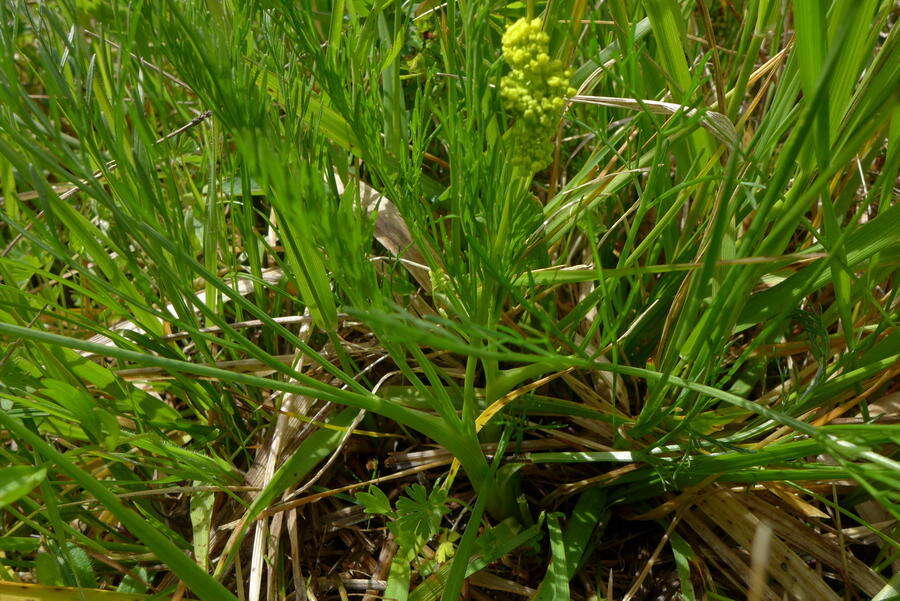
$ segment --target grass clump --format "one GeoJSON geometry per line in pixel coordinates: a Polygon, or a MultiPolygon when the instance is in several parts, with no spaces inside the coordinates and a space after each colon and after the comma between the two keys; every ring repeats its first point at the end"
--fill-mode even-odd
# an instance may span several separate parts
{"type": "Polygon", "coordinates": [[[163,599],[607,599],[890,599],[897,586],[897,308],[898,36],[892,2],[565,1],[549,3],[294,1],[11,2],[0,11],[0,598],[163,599]]]}

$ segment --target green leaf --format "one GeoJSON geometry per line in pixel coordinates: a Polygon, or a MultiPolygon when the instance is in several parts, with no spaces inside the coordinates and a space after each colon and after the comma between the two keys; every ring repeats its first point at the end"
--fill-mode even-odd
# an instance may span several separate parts
{"type": "Polygon", "coordinates": [[[41,383],[45,386],[40,392],[55,401],[62,407],[68,410],[78,425],[92,441],[99,442],[103,437],[103,427],[100,420],[101,409],[86,391],[77,388],[65,382],[45,377],[41,383]]]}
{"type": "Polygon", "coordinates": [[[690,546],[674,529],[669,536],[669,541],[675,560],[676,568],[679,578],[681,591],[684,601],[696,601],[693,585],[691,578],[690,563],[695,557],[693,550],[690,546]]]}
{"type": "Polygon", "coordinates": [[[129,442],[137,447],[166,458],[171,465],[173,471],[187,478],[213,484],[233,484],[239,481],[240,477],[234,467],[222,458],[209,456],[199,452],[173,444],[169,441],[154,435],[132,437],[129,442]]]}
{"type": "MultiPolygon", "coordinates": [[[[196,492],[191,496],[190,505],[190,515],[193,533],[192,543],[193,542],[194,557],[202,569],[209,571],[209,547],[212,524],[213,510],[215,499],[215,493],[210,492],[196,492]]],[[[201,484],[198,480],[194,484],[201,484]]]]}
{"type": "Polygon", "coordinates": [[[98,583],[92,560],[82,548],[68,541],[63,557],[63,566],[69,585],[87,588],[98,588],[98,583]]]}
{"type": "Polygon", "coordinates": [[[577,570],[587,558],[591,548],[589,543],[595,530],[599,527],[601,531],[606,525],[609,519],[610,512],[607,506],[607,494],[605,489],[599,486],[590,488],[580,495],[575,507],[565,526],[565,546],[567,566],[567,580],[571,580],[577,570]]]}
{"type": "Polygon", "coordinates": [[[372,514],[391,515],[393,513],[389,499],[377,486],[371,485],[366,492],[360,492],[355,495],[356,504],[363,506],[365,513],[372,514]]]}
{"type": "Polygon", "coordinates": [[[43,585],[52,586],[62,586],[65,584],[61,565],[58,559],[55,555],[45,552],[40,552],[35,559],[35,571],[38,582],[43,585]]]}
{"type": "Polygon", "coordinates": [[[421,484],[412,484],[405,489],[406,496],[400,497],[396,503],[396,511],[397,519],[391,524],[391,528],[401,545],[407,542],[414,546],[426,543],[436,532],[443,516],[449,511],[446,505],[449,497],[444,489],[436,487],[429,493],[421,484]]]}
{"type": "Polygon", "coordinates": [[[125,576],[117,587],[116,591],[120,593],[133,593],[142,594],[148,591],[148,583],[150,579],[149,571],[145,567],[138,566],[125,576]]]}
{"type": "Polygon", "coordinates": [[[44,481],[46,474],[46,467],[15,466],[0,469],[0,508],[15,502],[29,493],[44,481]]]}
{"type": "Polygon", "coordinates": [[[550,563],[545,578],[541,583],[539,592],[535,597],[535,601],[550,601],[570,599],[568,569],[566,549],[561,528],[559,522],[559,514],[552,514],[547,516],[547,524],[550,540],[550,563]]]}
{"type": "Polygon", "coordinates": [[[0,537],[0,551],[7,552],[32,552],[36,550],[40,547],[41,541],[39,538],[27,537],[0,537]]]}

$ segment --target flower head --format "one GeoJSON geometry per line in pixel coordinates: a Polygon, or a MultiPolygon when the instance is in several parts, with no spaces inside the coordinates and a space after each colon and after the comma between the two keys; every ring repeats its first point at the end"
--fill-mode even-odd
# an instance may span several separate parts
{"type": "Polygon", "coordinates": [[[521,166],[536,171],[544,167],[549,160],[552,147],[549,142],[562,111],[565,97],[576,93],[568,84],[571,74],[558,59],[551,59],[549,52],[549,37],[542,29],[542,20],[522,18],[510,25],[502,36],[502,48],[504,60],[512,69],[501,81],[500,92],[505,107],[518,118],[511,136],[518,149],[515,159],[521,166]]]}

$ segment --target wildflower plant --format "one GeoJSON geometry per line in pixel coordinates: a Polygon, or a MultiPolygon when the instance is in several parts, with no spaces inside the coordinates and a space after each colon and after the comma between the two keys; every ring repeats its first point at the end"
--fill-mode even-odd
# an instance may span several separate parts
{"type": "Polygon", "coordinates": [[[853,600],[890,597],[900,521],[897,411],[899,206],[894,200],[900,159],[900,34],[893,0],[735,1],[374,2],[366,0],[158,0],[141,2],[0,0],[0,597],[226,601],[361,596],[430,601],[526,595],[535,600],[666,597],[853,600]],[[754,542],[766,521],[772,526],[769,546],[754,542]]]}
{"type": "MultiPolygon", "coordinates": [[[[428,542],[437,535],[442,518],[449,512],[448,505],[450,500],[445,490],[436,488],[429,492],[425,487],[419,484],[412,484],[405,491],[405,495],[398,499],[393,510],[387,496],[377,486],[370,486],[366,492],[360,492],[355,495],[356,502],[370,515],[383,515],[389,519],[388,528],[393,535],[397,545],[397,554],[392,564],[390,576],[391,586],[385,592],[385,599],[404,598],[409,588],[410,566],[428,542]]],[[[445,548],[442,552],[446,557],[448,552],[445,548]]]]}

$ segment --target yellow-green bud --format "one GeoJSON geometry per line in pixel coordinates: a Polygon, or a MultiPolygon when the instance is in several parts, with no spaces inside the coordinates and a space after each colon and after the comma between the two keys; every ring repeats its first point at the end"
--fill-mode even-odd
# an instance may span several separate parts
{"type": "Polygon", "coordinates": [[[551,58],[549,52],[549,37],[542,29],[541,19],[522,18],[510,25],[502,37],[502,47],[504,60],[511,68],[510,72],[501,79],[500,94],[505,106],[517,119],[510,136],[517,149],[517,156],[513,159],[524,168],[536,171],[544,167],[549,161],[552,148],[550,141],[564,106],[564,98],[575,94],[575,90],[567,85],[572,72],[565,68],[559,60],[551,58]]]}

